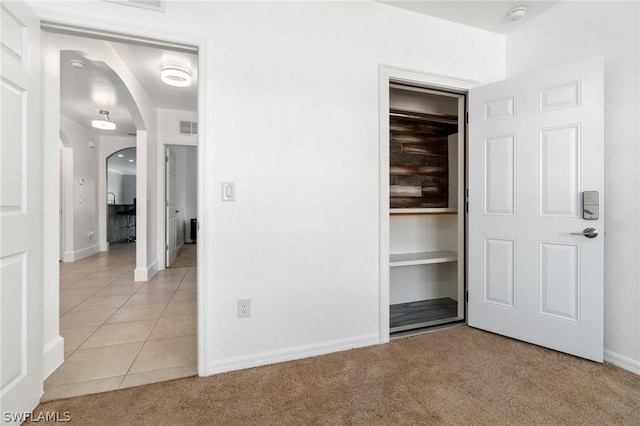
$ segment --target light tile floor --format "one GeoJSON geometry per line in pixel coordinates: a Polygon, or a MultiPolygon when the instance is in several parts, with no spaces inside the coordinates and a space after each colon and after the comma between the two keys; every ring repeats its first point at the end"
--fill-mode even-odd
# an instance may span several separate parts
{"type": "MultiPolygon", "coordinates": [[[[109,252],[97,254],[73,263],[60,263],[60,330],[65,346],[65,362],[45,381],[43,401],[124,388],[189,376],[196,374],[196,267],[173,267],[159,272],[148,282],[133,282],[133,272],[135,265],[135,244],[111,244],[109,252]]],[[[195,253],[195,248],[189,247],[189,254],[195,253]]]]}

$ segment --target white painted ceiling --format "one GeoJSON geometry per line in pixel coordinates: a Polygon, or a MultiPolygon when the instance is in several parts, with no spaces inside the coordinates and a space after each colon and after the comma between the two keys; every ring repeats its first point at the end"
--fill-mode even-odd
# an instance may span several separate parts
{"type": "Polygon", "coordinates": [[[442,1],[420,0],[407,1],[403,0],[382,0],[380,2],[415,12],[474,27],[501,34],[506,34],[521,26],[534,17],[560,1],[532,0],[513,1],[509,0],[501,1],[464,1],[454,0],[442,1]],[[516,22],[509,21],[506,17],[506,13],[513,8],[524,4],[528,9],[524,18],[516,22]]]}
{"type": "MultiPolygon", "coordinates": [[[[134,134],[136,130],[128,109],[118,96],[114,85],[122,82],[113,82],[90,60],[75,52],[63,51],[61,55],[61,114],[101,135],[122,136],[134,134]],[[115,131],[98,130],[91,127],[91,120],[98,118],[98,112],[101,108],[108,110],[110,119],[116,123],[117,127],[115,131]],[[70,62],[73,58],[81,61],[87,65],[82,69],[74,68],[70,62]]],[[[193,111],[197,111],[197,89],[198,79],[196,54],[133,44],[110,42],[157,107],[162,108],[193,111]],[[164,65],[179,65],[192,72],[192,85],[186,88],[180,88],[169,86],[160,81],[160,72],[164,65]]],[[[87,51],[86,55],[99,60],[101,59],[91,51],[87,51]]]]}
{"type": "MultiPolygon", "coordinates": [[[[127,65],[158,108],[197,111],[197,84],[198,80],[197,55],[189,52],[111,41],[113,47],[127,65]],[[193,84],[187,88],[179,88],[168,86],[160,81],[160,71],[163,65],[179,65],[192,71],[193,84]]],[[[71,52],[63,52],[61,59],[61,113],[71,119],[89,128],[91,120],[97,118],[99,109],[109,109],[111,119],[118,125],[116,131],[110,131],[91,129],[103,135],[123,136],[135,134],[135,127],[128,110],[116,93],[114,83],[87,59],[71,52]],[[70,59],[79,59],[87,65],[84,69],[73,68],[70,63],[70,59]]],[[[381,2],[418,13],[432,16],[502,34],[506,34],[557,3],[560,0],[550,1],[537,0],[517,1],[429,1],[385,0],[381,2]],[[521,21],[511,22],[505,17],[506,12],[512,8],[523,4],[528,7],[527,15],[521,21]]]]}
{"type": "Polygon", "coordinates": [[[136,175],[136,148],[127,148],[113,154],[108,158],[107,167],[109,171],[119,173],[125,175],[136,175]]]}

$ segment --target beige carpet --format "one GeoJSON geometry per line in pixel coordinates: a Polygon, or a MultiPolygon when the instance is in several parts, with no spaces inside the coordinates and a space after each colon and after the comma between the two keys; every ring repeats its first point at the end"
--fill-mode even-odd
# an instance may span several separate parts
{"type": "Polygon", "coordinates": [[[395,340],[389,344],[202,378],[195,377],[41,404],[36,410],[70,412],[73,424],[122,425],[140,424],[157,425],[298,425],[321,424],[394,425],[398,424],[505,425],[567,425],[640,424],[640,377],[612,366],[594,363],[466,327],[457,328],[395,340]]]}

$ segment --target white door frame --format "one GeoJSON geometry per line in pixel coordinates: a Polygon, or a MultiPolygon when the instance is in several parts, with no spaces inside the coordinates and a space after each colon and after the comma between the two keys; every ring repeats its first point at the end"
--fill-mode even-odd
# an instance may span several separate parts
{"type": "Polygon", "coordinates": [[[455,77],[433,74],[381,64],[379,68],[379,215],[379,338],[380,344],[389,342],[389,304],[390,300],[389,246],[389,174],[389,87],[390,81],[414,83],[436,89],[451,90],[465,92],[478,85],[477,81],[468,80],[455,77]]]}
{"type": "MultiPolygon", "coordinates": [[[[82,16],[63,15],[42,10],[35,9],[36,16],[43,22],[81,29],[95,34],[104,33],[121,35],[125,39],[138,39],[157,40],[159,45],[163,42],[193,46],[198,49],[198,67],[199,71],[198,106],[199,138],[205,141],[210,122],[207,112],[211,101],[206,99],[205,92],[208,82],[207,70],[213,68],[206,53],[206,39],[189,36],[179,36],[158,31],[123,25],[116,22],[92,19],[82,16]]],[[[196,260],[201,266],[197,272],[197,289],[198,311],[197,318],[198,374],[202,376],[207,375],[208,353],[207,348],[212,347],[208,324],[211,317],[209,313],[211,286],[204,286],[211,274],[203,260],[211,251],[206,241],[211,239],[199,236],[200,243],[196,260]]],[[[44,144],[45,172],[44,182],[59,182],[57,166],[53,167],[55,173],[51,173],[46,166],[49,162],[57,161],[58,156],[56,152],[59,147],[55,144],[44,144]]],[[[205,165],[212,158],[212,149],[201,142],[198,146],[198,182],[205,182],[205,165]]],[[[57,104],[60,99],[50,99],[51,94],[45,91],[43,101],[45,122],[44,129],[46,138],[50,137],[51,129],[56,118],[47,113],[48,106],[57,104]]],[[[205,222],[204,206],[209,205],[208,199],[212,196],[205,192],[203,185],[198,185],[198,216],[199,224],[205,222]]],[[[59,244],[59,227],[56,222],[55,232],[45,232],[44,246],[57,248],[59,244]]],[[[59,289],[58,273],[44,275],[44,287],[59,289]]],[[[44,206],[44,215],[58,217],[58,202],[44,206]]],[[[56,195],[60,188],[51,188],[56,195]]]]}
{"type": "MultiPolygon", "coordinates": [[[[171,232],[172,228],[170,223],[171,219],[170,215],[171,207],[170,201],[172,201],[175,212],[174,220],[177,221],[177,203],[175,191],[177,191],[177,176],[176,172],[177,168],[176,160],[176,154],[170,145],[164,145],[164,155],[165,159],[164,168],[164,201],[165,199],[164,215],[165,233],[164,231],[165,257],[166,267],[170,267],[171,263],[175,260],[175,255],[178,251],[177,246],[177,238],[171,239],[171,232]],[[170,157],[173,157],[171,164],[174,168],[174,184],[170,185],[170,157]]],[[[175,229],[175,233],[178,234],[179,230],[175,229]]]]}
{"type": "MultiPolygon", "coordinates": [[[[197,191],[198,195],[197,205],[198,222],[200,222],[199,216],[201,211],[200,206],[201,197],[200,192],[202,185],[200,170],[201,166],[200,157],[201,150],[197,147],[200,145],[200,137],[198,134],[198,143],[190,143],[175,141],[158,141],[161,144],[163,155],[158,157],[157,166],[158,176],[157,180],[158,188],[158,193],[163,195],[158,199],[158,211],[160,215],[158,218],[158,235],[163,235],[161,242],[158,246],[158,269],[162,270],[167,268],[166,261],[166,252],[165,248],[167,243],[166,232],[166,210],[165,206],[166,184],[165,156],[167,147],[175,146],[192,147],[198,149],[197,154],[197,159],[198,187],[197,191]]],[[[200,264],[198,257],[197,264],[200,264]]],[[[186,230],[185,232],[185,242],[186,240],[186,230]]],[[[200,119],[200,114],[197,118],[200,119]]]]}

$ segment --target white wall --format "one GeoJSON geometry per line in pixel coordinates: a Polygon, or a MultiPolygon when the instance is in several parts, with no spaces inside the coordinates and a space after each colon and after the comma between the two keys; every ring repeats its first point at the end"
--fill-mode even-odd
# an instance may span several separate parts
{"type": "MultiPolygon", "coordinates": [[[[201,324],[200,372],[206,374],[301,357],[379,342],[378,187],[378,65],[385,64],[488,82],[504,77],[504,40],[502,36],[430,18],[375,2],[237,2],[167,2],[166,14],[106,2],[44,3],[40,6],[88,25],[173,37],[173,33],[203,41],[201,54],[204,95],[200,100],[200,166],[202,187],[200,252],[207,256],[198,268],[201,324]],[[236,182],[236,202],[221,202],[220,190],[220,181],[236,182]],[[237,298],[252,298],[252,318],[237,319],[237,298]]],[[[156,187],[149,183],[151,195],[156,187]]]]}
{"type": "Polygon", "coordinates": [[[181,121],[198,122],[198,115],[196,111],[175,110],[173,109],[158,108],[157,113],[158,121],[158,140],[162,143],[176,145],[197,145],[198,140],[196,135],[187,135],[179,133],[179,122],[181,121]]]}
{"type": "Polygon", "coordinates": [[[107,199],[109,204],[122,204],[123,196],[122,197],[123,185],[123,175],[118,172],[108,171],[107,176],[107,190],[108,194],[107,199]]]}
{"type": "Polygon", "coordinates": [[[133,204],[134,200],[136,197],[136,175],[122,175],[122,197],[123,203],[128,204],[133,204]]]}
{"type": "Polygon", "coordinates": [[[64,261],[73,261],[81,259],[97,252],[98,248],[98,202],[97,198],[98,188],[97,162],[98,158],[98,149],[89,146],[90,141],[94,142],[95,146],[99,146],[99,135],[62,115],[60,125],[61,131],[67,136],[67,147],[73,149],[73,164],[64,166],[73,168],[73,194],[66,194],[73,198],[73,223],[66,226],[72,226],[73,232],[73,247],[65,247],[64,261]]]}
{"type": "Polygon", "coordinates": [[[605,259],[605,359],[640,374],[640,273],[639,268],[640,252],[638,243],[640,236],[638,216],[640,188],[639,173],[639,130],[640,56],[639,31],[640,5],[636,2],[561,2],[507,37],[507,73],[509,77],[567,62],[602,54],[605,60],[605,207],[606,212],[605,259]]]}

